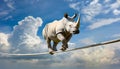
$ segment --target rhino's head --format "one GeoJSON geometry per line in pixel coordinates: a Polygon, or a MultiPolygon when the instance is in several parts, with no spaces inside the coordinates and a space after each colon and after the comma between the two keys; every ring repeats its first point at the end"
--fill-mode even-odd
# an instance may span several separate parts
{"type": "Polygon", "coordinates": [[[75,14],[71,17],[68,16],[68,14],[64,14],[65,19],[66,17],[67,22],[65,28],[66,26],[66,30],[72,34],[79,34],[80,21],[80,18],[79,15],[77,21],[74,21],[75,17],[76,19],[77,14],[75,14]]]}

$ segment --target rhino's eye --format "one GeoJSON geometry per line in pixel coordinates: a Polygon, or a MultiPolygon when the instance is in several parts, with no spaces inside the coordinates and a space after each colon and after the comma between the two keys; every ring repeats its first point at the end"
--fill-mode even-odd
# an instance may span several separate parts
{"type": "Polygon", "coordinates": [[[69,27],[72,27],[72,25],[69,25],[69,27]]]}

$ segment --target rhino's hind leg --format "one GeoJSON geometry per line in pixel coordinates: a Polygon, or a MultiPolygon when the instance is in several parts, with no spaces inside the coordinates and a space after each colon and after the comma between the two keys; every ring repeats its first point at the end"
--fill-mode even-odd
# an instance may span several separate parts
{"type": "Polygon", "coordinates": [[[53,45],[53,50],[56,51],[57,51],[56,45],[57,47],[58,42],[54,42],[53,45]]]}
{"type": "Polygon", "coordinates": [[[51,46],[51,41],[48,37],[47,41],[49,53],[52,55],[55,54],[52,52],[54,52],[53,48],[51,46]]]}

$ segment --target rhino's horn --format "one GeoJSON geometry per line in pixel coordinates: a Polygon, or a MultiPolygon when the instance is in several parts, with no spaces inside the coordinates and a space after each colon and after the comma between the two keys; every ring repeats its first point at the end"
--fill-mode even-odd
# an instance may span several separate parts
{"type": "Polygon", "coordinates": [[[80,16],[78,16],[78,19],[76,23],[76,27],[79,28],[80,26],[80,16]]]}
{"type": "Polygon", "coordinates": [[[72,19],[76,18],[77,16],[76,12],[72,17],[72,19]]]}
{"type": "Polygon", "coordinates": [[[68,18],[68,14],[66,12],[64,15],[65,18],[68,18]]]}

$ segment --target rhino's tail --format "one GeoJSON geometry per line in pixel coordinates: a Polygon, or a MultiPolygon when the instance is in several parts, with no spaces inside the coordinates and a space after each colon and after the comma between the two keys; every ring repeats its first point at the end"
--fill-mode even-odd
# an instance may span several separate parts
{"type": "Polygon", "coordinates": [[[46,25],[43,30],[42,33],[42,34],[45,40],[47,37],[48,26],[46,25]]]}

